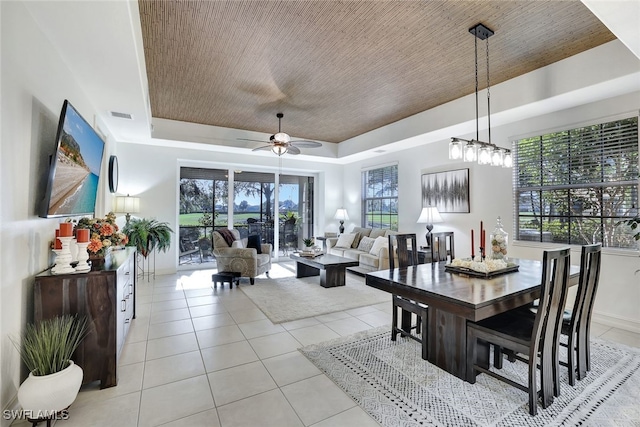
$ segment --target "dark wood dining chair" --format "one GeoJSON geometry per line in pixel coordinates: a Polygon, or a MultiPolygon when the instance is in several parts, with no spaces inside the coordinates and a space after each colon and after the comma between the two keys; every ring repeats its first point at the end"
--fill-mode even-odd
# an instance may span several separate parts
{"type": "Polygon", "coordinates": [[[540,390],[543,408],[547,408],[554,400],[555,390],[554,378],[556,378],[557,368],[554,364],[554,359],[558,353],[560,329],[569,275],[570,259],[570,248],[551,251],[545,251],[543,255],[541,287],[538,311],[533,322],[518,309],[509,311],[475,323],[467,322],[467,381],[474,384],[477,372],[482,372],[528,393],[529,397],[529,412],[533,417],[537,412],[538,391],[537,384],[537,369],[540,369],[540,390]],[[487,343],[502,348],[507,349],[515,354],[526,354],[528,366],[528,384],[524,385],[497,373],[477,360],[488,361],[490,347],[487,343]],[[478,340],[482,340],[482,345],[478,345],[478,340]]]}
{"type": "Polygon", "coordinates": [[[562,333],[569,336],[568,345],[570,358],[568,361],[570,385],[574,386],[576,373],[578,381],[583,379],[591,368],[590,361],[590,327],[594,303],[599,281],[601,261],[601,244],[583,245],[581,253],[581,266],[579,280],[579,286],[570,322],[563,321],[562,333]],[[577,366],[574,367],[575,359],[570,359],[574,354],[574,350],[577,357],[577,366]]]}
{"type": "Polygon", "coordinates": [[[431,243],[430,247],[431,251],[431,258],[432,262],[447,261],[451,262],[455,258],[454,241],[454,232],[440,232],[436,233],[431,233],[431,243]]]}
{"type": "MultiPolygon", "coordinates": [[[[428,344],[427,346],[427,306],[394,294],[392,294],[392,331],[391,340],[396,341],[398,334],[409,337],[421,343],[422,349],[421,357],[427,361],[428,344]],[[398,308],[404,310],[407,314],[403,316],[401,327],[398,327],[398,308]],[[417,316],[417,320],[415,325],[411,325],[411,312],[417,316]],[[415,330],[416,335],[405,332],[415,330]]],[[[408,267],[418,264],[417,250],[418,248],[416,234],[397,234],[388,236],[389,244],[389,262],[391,270],[396,268],[396,259],[398,268],[408,267]],[[412,245],[409,250],[409,243],[412,245]]]]}
{"type": "MultiPolygon", "coordinates": [[[[567,343],[559,344],[568,348],[567,355],[567,361],[557,360],[558,364],[568,368],[569,384],[574,387],[576,378],[580,380],[586,376],[586,372],[590,370],[590,327],[593,308],[599,281],[601,260],[601,244],[583,245],[581,251],[580,273],[573,309],[564,311],[561,330],[562,335],[567,335],[567,343]]],[[[538,310],[538,304],[531,307],[523,307],[522,311],[533,320],[538,310]]],[[[557,396],[560,392],[559,389],[558,374],[554,379],[558,385],[557,396]]]]}

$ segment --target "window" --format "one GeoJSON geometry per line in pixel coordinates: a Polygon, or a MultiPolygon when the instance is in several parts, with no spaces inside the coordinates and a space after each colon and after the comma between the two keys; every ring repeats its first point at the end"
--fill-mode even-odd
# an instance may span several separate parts
{"type": "Polygon", "coordinates": [[[637,215],[638,199],[638,116],[629,118],[521,139],[514,142],[514,181],[516,221],[516,239],[579,245],[602,242],[603,247],[634,248],[635,244],[631,233],[623,226],[618,225],[620,220],[637,215]]]}
{"type": "Polygon", "coordinates": [[[389,166],[367,170],[362,172],[362,226],[369,228],[387,228],[397,231],[398,227],[397,205],[398,199],[398,165],[389,166]]]}

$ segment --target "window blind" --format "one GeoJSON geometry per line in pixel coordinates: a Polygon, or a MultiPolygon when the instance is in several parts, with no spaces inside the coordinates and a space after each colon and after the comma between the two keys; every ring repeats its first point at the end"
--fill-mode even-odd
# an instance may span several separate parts
{"type": "Polygon", "coordinates": [[[575,244],[602,242],[604,247],[634,247],[623,227],[618,226],[619,221],[637,213],[638,201],[638,116],[571,129],[518,140],[514,142],[514,182],[516,222],[516,239],[575,244]]]}

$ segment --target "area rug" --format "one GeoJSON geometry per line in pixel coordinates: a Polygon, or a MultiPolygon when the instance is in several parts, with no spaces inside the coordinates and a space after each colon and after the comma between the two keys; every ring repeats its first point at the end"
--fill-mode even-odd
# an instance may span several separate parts
{"type": "Polygon", "coordinates": [[[275,277],[276,271],[271,274],[271,278],[257,278],[254,286],[247,286],[243,285],[239,287],[260,309],[273,323],[280,323],[310,317],[386,302],[391,303],[391,297],[389,293],[366,286],[362,277],[347,273],[345,286],[326,288],[321,287],[319,283],[320,277],[310,277],[298,279],[294,277],[275,277]]]}
{"type": "MultiPolygon", "coordinates": [[[[420,344],[408,338],[400,338],[395,342],[390,341],[389,327],[381,327],[302,348],[301,352],[348,394],[368,413],[383,426],[590,426],[640,426],[640,406],[637,401],[640,394],[640,353],[637,349],[595,339],[591,343],[591,372],[574,387],[568,385],[567,369],[561,368],[561,395],[545,410],[539,404],[537,417],[529,416],[527,394],[487,375],[478,375],[476,384],[468,384],[420,358],[420,344]]],[[[525,363],[511,363],[505,360],[501,373],[526,384],[527,370],[525,363]]]]}

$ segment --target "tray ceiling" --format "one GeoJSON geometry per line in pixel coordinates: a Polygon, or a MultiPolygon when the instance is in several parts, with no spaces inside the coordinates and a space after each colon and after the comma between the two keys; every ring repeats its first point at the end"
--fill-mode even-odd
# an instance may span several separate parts
{"type": "MultiPolygon", "coordinates": [[[[490,74],[492,86],[613,40],[615,36],[579,1],[221,1],[193,0],[189,1],[139,0],[139,4],[152,117],[269,133],[278,132],[276,113],[283,112],[282,130],[295,137],[330,142],[340,142],[474,92],[474,37],[467,30],[480,22],[496,32],[490,39],[490,74]]],[[[480,70],[480,89],[486,88],[484,42],[479,41],[480,70]]]]}

